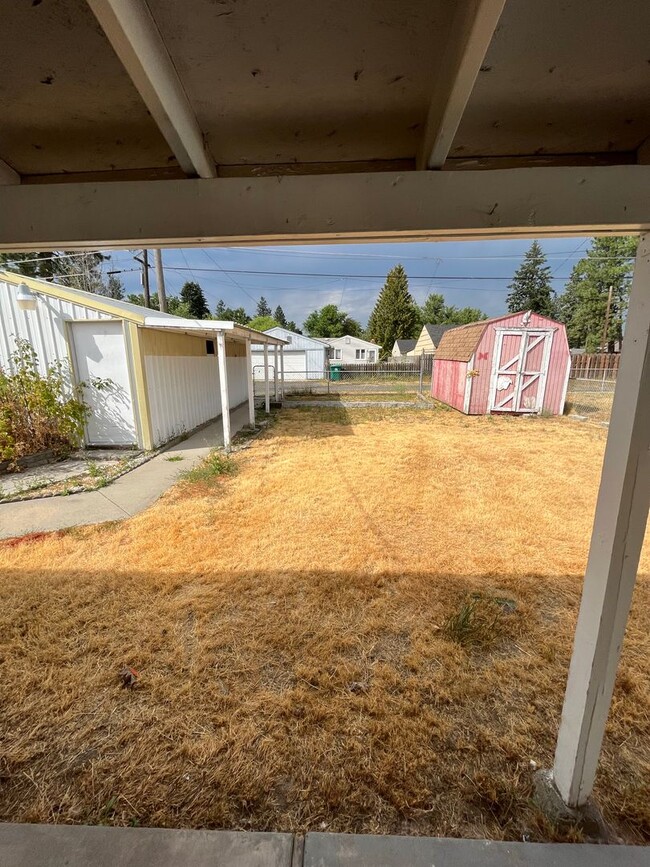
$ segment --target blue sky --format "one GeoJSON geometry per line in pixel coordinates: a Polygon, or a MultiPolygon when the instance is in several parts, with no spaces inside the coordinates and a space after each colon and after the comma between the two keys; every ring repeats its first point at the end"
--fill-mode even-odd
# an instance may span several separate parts
{"type": "MultiPolygon", "coordinates": [[[[419,304],[432,292],[442,293],[449,305],[478,307],[491,316],[504,312],[508,285],[531,240],[505,240],[500,241],[333,245],[243,248],[192,248],[163,250],[163,259],[168,294],[178,294],[185,280],[196,280],[202,287],[212,311],[219,297],[232,307],[243,306],[252,316],[258,298],[263,294],[273,310],[280,303],[286,315],[300,326],[309,312],[328,303],[336,303],[365,326],[387,271],[400,261],[408,273],[411,292],[419,304]]],[[[589,237],[540,240],[552,270],[554,288],[561,293],[573,266],[589,246],[589,237]]],[[[104,270],[125,270],[120,276],[129,292],[141,292],[140,275],[130,251],[116,251],[104,270]]],[[[156,284],[151,270],[152,287],[156,284]]]]}

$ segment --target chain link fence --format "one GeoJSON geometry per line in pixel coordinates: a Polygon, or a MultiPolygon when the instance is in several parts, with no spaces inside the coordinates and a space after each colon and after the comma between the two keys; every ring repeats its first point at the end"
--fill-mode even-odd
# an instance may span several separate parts
{"type": "MultiPolygon", "coordinates": [[[[284,371],[284,393],[285,397],[302,398],[316,397],[324,399],[331,396],[389,395],[393,398],[402,396],[415,398],[420,394],[429,395],[431,387],[431,371],[424,369],[372,369],[366,364],[354,370],[350,365],[340,370],[332,369],[325,371],[284,371]]],[[[262,399],[265,394],[265,382],[259,372],[255,370],[254,389],[256,398],[262,399]]],[[[275,372],[269,365],[269,384],[271,400],[275,393],[275,372]]],[[[278,394],[282,391],[281,376],[278,376],[278,394]]]]}
{"type": "Polygon", "coordinates": [[[588,378],[577,375],[572,371],[567,390],[565,413],[569,415],[577,416],[601,423],[608,423],[611,415],[616,379],[610,368],[592,368],[588,378]]]}

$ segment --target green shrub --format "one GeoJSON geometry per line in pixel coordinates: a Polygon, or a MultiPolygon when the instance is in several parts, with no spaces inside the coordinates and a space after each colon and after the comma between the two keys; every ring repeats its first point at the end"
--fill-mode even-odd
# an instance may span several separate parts
{"type": "Polygon", "coordinates": [[[7,460],[14,464],[19,458],[50,449],[57,454],[67,454],[83,440],[84,424],[89,411],[81,398],[81,387],[71,388],[65,364],[59,361],[49,366],[45,375],[39,372],[37,354],[27,340],[21,339],[16,341],[17,348],[11,357],[11,371],[0,368],[0,460],[7,460]]]}

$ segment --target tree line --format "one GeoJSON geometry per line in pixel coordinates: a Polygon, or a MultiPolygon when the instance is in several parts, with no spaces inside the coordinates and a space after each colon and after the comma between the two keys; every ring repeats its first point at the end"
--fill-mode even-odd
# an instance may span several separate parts
{"type": "MultiPolygon", "coordinates": [[[[562,293],[554,291],[551,268],[539,242],[534,240],[508,286],[507,312],[532,310],[565,323],[570,345],[583,348],[588,352],[612,350],[620,347],[627,310],[637,239],[633,237],[603,237],[593,239],[583,258],[576,263],[562,293]]],[[[306,316],[303,329],[311,337],[334,338],[346,335],[363,337],[376,343],[389,354],[396,339],[416,339],[424,324],[461,325],[488,318],[479,308],[449,306],[441,293],[429,293],[423,305],[418,305],[409,291],[408,278],[403,265],[397,264],[388,273],[365,328],[346,311],[335,304],[328,304],[306,316]]],[[[100,253],[61,253],[0,254],[0,266],[30,276],[59,282],[72,287],[144,305],[143,294],[126,294],[119,276],[109,271],[104,277],[101,269],[110,256],[100,253]]],[[[231,321],[262,331],[279,325],[297,333],[303,332],[294,321],[288,320],[280,304],[273,311],[264,297],[260,298],[251,317],[243,307],[231,308],[221,299],[211,311],[202,288],[196,281],[187,281],[177,295],[167,296],[168,312],[189,318],[231,321]]],[[[157,310],[158,300],[154,294],[150,305],[157,310]]]]}

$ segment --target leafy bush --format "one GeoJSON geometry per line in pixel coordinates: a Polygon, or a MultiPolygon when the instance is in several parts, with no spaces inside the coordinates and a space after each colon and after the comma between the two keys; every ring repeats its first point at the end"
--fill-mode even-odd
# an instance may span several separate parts
{"type": "Polygon", "coordinates": [[[16,341],[17,347],[11,358],[12,372],[0,368],[0,460],[8,460],[12,465],[20,458],[49,449],[59,455],[66,454],[81,443],[83,439],[84,424],[89,411],[81,398],[80,386],[71,390],[65,364],[61,362],[51,364],[44,375],[38,371],[38,356],[27,340],[21,339],[16,341]]]}

